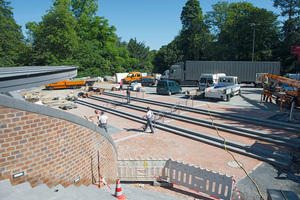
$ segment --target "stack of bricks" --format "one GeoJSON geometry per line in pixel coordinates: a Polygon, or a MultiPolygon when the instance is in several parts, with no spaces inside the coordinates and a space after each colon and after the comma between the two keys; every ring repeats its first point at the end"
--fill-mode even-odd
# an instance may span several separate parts
{"type": "Polygon", "coordinates": [[[83,184],[87,186],[92,183],[92,170],[94,177],[98,177],[98,166],[97,151],[100,150],[100,171],[102,176],[107,179],[108,183],[115,182],[117,175],[117,154],[112,144],[103,136],[94,130],[85,127],[78,124],[61,119],[26,111],[0,106],[0,120],[1,124],[0,135],[0,180],[10,179],[13,185],[16,185],[25,182],[29,182],[32,187],[45,183],[50,188],[59,184],[66,187],[72,184],[78,186],[83,184]],[[14,179],[12,175],[20,172],[24,172],[24,176],[14,179]],[[80,177],[79,181],[75,183],[73,182],[80,177]]]}

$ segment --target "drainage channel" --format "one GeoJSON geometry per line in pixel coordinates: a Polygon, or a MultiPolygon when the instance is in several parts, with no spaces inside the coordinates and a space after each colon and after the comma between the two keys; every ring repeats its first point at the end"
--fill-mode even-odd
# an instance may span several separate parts
{"type": "MultiPolygon", "coordinates": [[[[291,163],[292,157],[287,155],[282,154],[272,151],[248,145],[238,142],[230,140],[226,140],[226,145],[227,149],[235,152],[267,162],[278,166],[283,168],[288,169],[291,163]]],[[[224,149],[224,143],[223,139],[219,138],[219,137],[197,131],[192,130],[174,125],[157,121],[155,123],[155,127],[162,130],[180,135],[189,138],[209,144],[220,148],[224,149]]],[[[103,109],[112,114],[125,118],[136,121],[140,123],[145,123],[145,120],[141,119],[139,115],[137,115],[112,108],[89,102],[88,101],[78,100],[77,103],[86,106],[90,107],[94,109],[103,109]]]]}
{"type": "MultiPolygon", "coordinates": [[[[282,122],[274,120],[258,118],[235,114],[218,111],[211,110],[209,111],[212,116],[221,118],[225,118],[237,121],[243,121],[243,122],[266,126],[283,130],[287,130],[296,132],[297,133],[300,129],[300,125],[296,124],[286,123],[288,122],[282,122]]],[[[161,106],[170,107],[170,108],[174,106],[174,104],[155,100],[145,99],[131,96],[131,99],[137,101],[161,106]]],[[[209,115],[208,111],[207,109],[191,107],[190,106],[176,105],[182,110],[205,115],[209,115]]],[[[108,92],[104,92],[101,94],[120,98],[124,98],[127,96],[108,92]]]]}
{"type": "MultiPolygon", "coordinates": [[[[264,141],[284,146],[288,147],[296,151],[299,150],[300,144],[300,140],[276,134],[272,134],[260,131],[250,129],[236,126],[232,126],[232,125],[219,122],[214,122],[214,127],[211,121],[203,119],[182,115],[170,112],[165,112],[161,113],[161,110],[156,109],[152,108],[156,115],[162,114],[162,117],[166,117],[177,120],[198,125],[203,126],[214,129],[216,128],[220,130],[243,136],[244,137],[253,138],[264,141]]],[[[103,97],[95,96],[90,96],[91,99],[97,100],[118,105],[136,110],[145,111],[147,107],[131,104],[125,104],[122,102],[114,100],[113,101],[109,99],[103,97]]]]}

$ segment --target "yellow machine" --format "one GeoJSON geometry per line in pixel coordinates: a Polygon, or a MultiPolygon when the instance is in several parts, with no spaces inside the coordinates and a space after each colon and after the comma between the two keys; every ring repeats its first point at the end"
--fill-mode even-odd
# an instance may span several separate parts
{"type": "Polygon", "coordinates": [[[272,98],[275,102],[279,102],[280,100],[280,107],[284,104],[282,103],[288,104],[290,107],[293,102],[294,102],[296,106],[300,106],[300,81],[295,80],[280,76],[269,74],[264,74],[263,80],[264,86],[263,93],[262,91],[262,96],[266,101],[269,99],[271,103],[272,98]],[[280,84],[285,84],[289,86],[290,86],[290,90],[283,91],[281,86],[280,88],[280,84]],[[266,78],[267,77],[275,81],[273,84],[265,82],[266,78]],[[278,85],[275,84],[278,83],[278,85]]]}

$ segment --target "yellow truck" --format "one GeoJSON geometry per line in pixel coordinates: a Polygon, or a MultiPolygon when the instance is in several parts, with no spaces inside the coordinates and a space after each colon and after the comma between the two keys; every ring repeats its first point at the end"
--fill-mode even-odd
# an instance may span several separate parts
{"type": "Polygon", "coordinates": [[[127,75],[128,76],[124,78],[123,81],[124,84],[131,84],[132,82],[137,80],[141,78],[142,77],[146,77],[153,78],[155,81],[155,77],[154,76],[150,76],[146,75],[148,76],[143,76],[141,72],[131,72],[127,75]]]}

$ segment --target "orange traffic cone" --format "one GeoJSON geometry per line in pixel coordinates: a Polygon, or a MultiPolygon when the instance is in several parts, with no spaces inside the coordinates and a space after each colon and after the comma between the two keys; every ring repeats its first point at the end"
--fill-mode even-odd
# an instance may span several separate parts
{"type": "Polygon", "coordinates": [[[115,197],[120,200],[125,200],[128,198],[126,196],[122,194],[122,190],[121,186],[120,181],[121,180],[117,179],[116,184],[115,197]]]}

